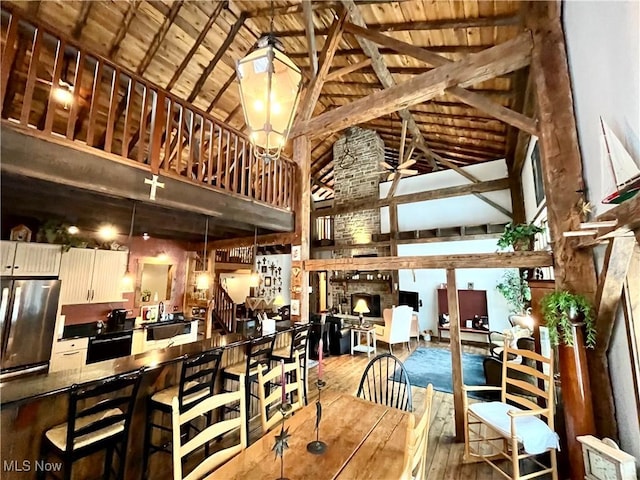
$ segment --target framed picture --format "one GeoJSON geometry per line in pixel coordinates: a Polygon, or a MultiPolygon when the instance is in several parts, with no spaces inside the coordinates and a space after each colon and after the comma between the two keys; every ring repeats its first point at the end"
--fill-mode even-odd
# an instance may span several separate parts
{"type": "Polygon", "coordinates": [[[267,272],[267,267],[266,265],[262,265],[261,268],[261,273],[266,274],[267,272]]]}
{"type": "Polygon", "coordinates": [[[272,278],[269,276],[265,276],[264,279],[264,286],[266,287],[270,287],[272,284],[272,278]]]}
{"type": "Polygon", "coordinates": [[[534,186],[536,202],[536,206],[540,206],[540,205],[545,198],[544,186],[542,172],[541,161],[538,141],[536,141],[531,153],[531,159],[533,172],[534,182],[534,186]]]}
{"type": "Polygon", "coordinates": [[[291,315],[299,315],[300,313],[300,301],[297,299],[291,299],[290,307],[290,311],[291,315]]]}

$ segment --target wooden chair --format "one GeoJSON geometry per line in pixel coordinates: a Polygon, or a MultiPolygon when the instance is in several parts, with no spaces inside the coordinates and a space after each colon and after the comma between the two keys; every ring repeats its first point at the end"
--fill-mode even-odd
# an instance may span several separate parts
{"type": "Polygon", "coordinates": [[[412,411],[412,406],[411,385],[405,367],[399,359],[389,353],[385,353],[377,356],[372,359],[364,370],[357,393],[357,396],[366,400],[407,411],[412,411]]]}
{"type": "Polygon", "coordinates": [[[244,427],[246,414],[245,403],[244,381],[240,381],[238,391],[217,394],[207,398],[188,410],[181,412],[179,397],[174,397],[172,403],[173,461],[173,480],[191,480],[200,479],[237,454],[247,447],[246,431],[244,427]],[[211,416],[217,408],[236,403],[240,403],[240,415],[234,418],[214,423],[208,426],[191,439],[183,443],[183,437],[181,433],[181,427],[188,424],[200,416],[211,416]],[[186,457],[218,437],[231,432],[235,430],[239,430],[239,441],[230,445],[225,440],[225,448],[205,457],[203,461],[193,468],[188,474],[184,475],[183,464],[186,457]]]}
{"type": "MultiPolygon", "coordinates": [[[[72,464],[79,459],[105,450],[103,473],[103,479],[110,479],[113,469],[112,464],[114,452],[118,454],[119,459],[116,479],[124,479],[128,439],[134,403],[137,395],[143,370],[135,372],[117,375],[100,381],[72,386],[70,390],[68,416],[67,422],[50,428],[45,432],[42,445],[41,461],[46,462],[50,453],[62,459],[64,467],[64,479],[72,479],[72,464]]],[[[43,480],[48,473],[43,469],[39,469],[36,477],[43,480]]]]}
{"type": "MultiPolygon", "coordinates": [[[[278,388],[273,388],[275,383],[280,383],[283,367],[279,364],[268,372],[259,371],[258,375],[260,411],[263,434],[272,429],[283,417],[275,406],[280,405],[282,394],[281,386],[278,388]]],[[[299,410],[305,405],[304,396],[304,388],[301,371],[300,357],[298,352],[294,350],[294,361],[289,363],[284,363],[284,372],[286,377],[295,378],[295,380],[287,382],[285,391],[287,396],[291,398],[295,395],[295,401],[291,401],[292,412],[299,410]]]]}
{"type": "Polygon", "coordinates": [[[389,344],[390,353],[392,353],[392,345],[399,343],[406,343],[409,351],[410,349],[410,336],[413,312],[410,306],[403,305],[390,309],[384,309],[383,314],[385,325],[384,327],[376,325],[375,328],[376,340],[384,342],[389,344]]]}
{"type": "Polygon", "coordinates": [[[433,387],[430,383],[426,390],[424,405],[424,411],[420,420],[416,419],[415,415],[410,415],[407,436],[407,445],[405,451],[405,465],[403,474],[401,478],[404,480],[426,480],[426,461],[429,431],[431,416],[431,409],[433,394],[433,387]]]}
{"type": "Polygon", "coordinates": [[[503,362],[502,382],[500,387],[482,386],[463,386],[464,395],[465,445],[464,458],[465,462],[476,461],[485,461],[504,476],[515,480],[521,478],[520,460],[527,459],[541,469],[523,476],[528,479],[551,473],[553,480],[558,480],[557,469],[556,451],[559,447],[557,435],[554,431],[554,401],[553,360],[532,351],[511,348],[508,341],[505,346],[505,356],[512,354],[523,358],[523,363],[503,362]],[[496,389],[501,392],[501,402],[480,402],[469,404],[466,392],[496,389]],[[511,474],[499,467],[495,460],[511,460],[511,474]],[[533,457],[548,452],[550,456],[550,467],[545,465],[533,457]],[[531,367],[534,361],[543,366],[540,370],[531,367]],[[544,373],[544,365],[548,365],[548,373],[544,373]],[[546,390],[537,385],[544,383],[546,390]]]}
{"type": "Polygon", "coordinates": [[[300,367],[304,389],[304,403],[307,404],[307,393],[308,389],[307,380],[308,369],[307,365],[308,351],[308,341],[311,324],[308,323],[304,324],[297,324],[291,334],[291,342],[289,346],[273,350],[271,360],[278,362],[283,359],[286,363],[292,363],[295,359],[293,353],[298,352],[300,367]]]}

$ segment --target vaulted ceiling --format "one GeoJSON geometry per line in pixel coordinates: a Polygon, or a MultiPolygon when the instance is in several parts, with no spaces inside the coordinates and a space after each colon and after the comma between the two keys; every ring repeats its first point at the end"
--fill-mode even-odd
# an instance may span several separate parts
{"type": "MultiPolygon", "coordinates": [[[[344,31],[314,112],[315,116],[435,67],[406,46],[419,47],[453,61],[511,39],[523,30],[519,1],[445,0],[441,1],[411,0],[396,2],[364,1],[312,1],[305,5],[299,1],[171,1],[167,0],[91,1],[51,1],[6,1],[2,4],[21,12],[25,18],[52,26],[78,41],[88,49],[105,57],[185,99],[239,130],[246,130],[235,75],[235,62],[249,52],[261,36],[273,29],[288,53],[303,70],[306,83],[313,76],[312,63],[322,52],[330,27],[345,6],[351,8],[347,21],[356,25],[344,31]],[[376,32],[385,35],[382,42],[375,38],[376,32]],[[368,35],[356,29],[366,25],[368,35]]],[[[421,173],[513,156],[517,130],[462,101],[460,97],[444,92],[431,101],[413,106],[406,113],[398,112],[367,122],[361,126],[377,130],[385,142],[389,163],[397,162],[403,119],[408,120],[407,144],[421,136],[428,148],[445,161],[434,163],[423,148],[414,151],[415,166],[421,173]]],[[[527,79],[526,69],[466,87],[495,103],[519,112],[523,108],[527,79]]],[[[312,191],[317,199],[332,196],[333,174],[332,145],[341,133],[337,132],[314,142],[311,171],[314,182],[312,191]]]]}

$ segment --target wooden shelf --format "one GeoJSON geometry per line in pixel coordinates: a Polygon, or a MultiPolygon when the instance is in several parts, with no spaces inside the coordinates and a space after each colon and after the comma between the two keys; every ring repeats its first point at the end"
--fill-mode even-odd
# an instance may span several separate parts
{"type": "Polygon", "coordinates": [[[330,283],[341,283],[345,284],[354,283],[366,283],[385,284],[389,284],[391,283],[391,279],[383,280],[385,279],[374,279],[370,280],[366,279],[330,279],[330,283]]]}
{"type": "MultiPolygon", "coordinates": [[[[485,334],[489,334],[490,330],[480,329],[467,328],[465,327],[460,327],[460,332],[471,333],[485,334]]],[[[438,330],[446,330],[446,331],[450,330],[450,326],[440,326],[439,325],[438,330]]]]}

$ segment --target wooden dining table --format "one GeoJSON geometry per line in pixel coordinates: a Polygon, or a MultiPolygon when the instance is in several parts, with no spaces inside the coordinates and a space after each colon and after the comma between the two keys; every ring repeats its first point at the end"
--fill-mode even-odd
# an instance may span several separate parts
{"type": "MultiPolygon", "coordinates": [[[[322,417],[320,425],[320,439],[328,445],[323,455],[315,455],[308,452],[305,445],[315,439],[316,403],[306,406],[287,419],[283,425],[290,435],[289,448],[284,451],[284,477],[293,480],[328,480],[332,479],[347,480],[396,480],[401,477],[404,461],[408,421],[410,413],[370,402],[350,395],[333,395],[326,398],[322,397],[322,417]]],[[[276,437],[282,429],[278,426],[205,478],[209,480],[246,480],[275,480],[280,478],[280,461],[273,449],[276,437]]]]}

